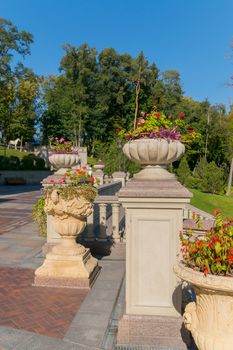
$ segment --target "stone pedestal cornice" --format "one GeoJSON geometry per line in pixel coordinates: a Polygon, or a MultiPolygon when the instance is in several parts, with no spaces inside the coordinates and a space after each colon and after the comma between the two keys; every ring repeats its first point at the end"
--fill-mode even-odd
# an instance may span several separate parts
{"type": "Polygon", "coordinates": [[[151,179],[135,178],[131,178],[127,183],[126,187],[123,188],[118,192],[118,196],[120,200],[127,198],[135,198],[137,199],[142,198],[146,198],[148,201],[151,198],[158,200],[160,198],[166,199],[167,198],[171,199],[173,198],[177,200],[182,199],[186,199],[186,203],[192,197],[192,193],[190,192],[175,179],[177,178],[166,179],[160,178],[162,179],[151,179]]]}

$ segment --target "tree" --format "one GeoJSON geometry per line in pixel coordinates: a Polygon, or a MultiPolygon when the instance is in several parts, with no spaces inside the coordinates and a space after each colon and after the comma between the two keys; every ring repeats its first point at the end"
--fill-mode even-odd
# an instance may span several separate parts
{"type": "Polygon", "coordinates": [[[96,68],[96,51],[85,44],[77,47],[67,44],[64,46],[65,54],[61,61],[60,66],[61,75],[57,77],[52,76],[45,80],[44,85],[44,100],[47,107],[43,114],[42,123],[45,136],[58,136],[62,132],[65,137],[73,140],[75,144],[80,146],[81,140],[85,138],[85,128],[92,103],[93,94],[92,93],[96,68]],[[57,122],[56,127],[52,126],[55,119],[57,122]]]}
{"type": "MultiPolygon", "coordinates": [[[[10,137],[16,137],[16,132],[12,130],[11,124],[15,116],[19,111],[19,107],[17,113],[15,109],[16,105],[19,106],[19,101],[23,93],[22,72],[25,73],[25,69],[22,63],[13,64],[13,59],[15,54],[20,55],[23,59],[25,55],[30,54],[30,45],[33,41],[32,35],[26,31],[21,31],[8,20],[1,18],[0,21],[0,127],[4,134],[6,139],[10,137]]],[[[23,109],[21,113],[25,113],[25,109],[23,109]]]]}

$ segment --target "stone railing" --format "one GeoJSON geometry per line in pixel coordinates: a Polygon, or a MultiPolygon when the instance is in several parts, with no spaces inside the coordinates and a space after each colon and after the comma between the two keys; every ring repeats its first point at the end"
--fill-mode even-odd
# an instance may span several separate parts
{"type": "Polygon", "coordinates": [[[94,203],[94,210],[92,214],[87,219],[87,225],[85,230],[82,235],[82,239],[86,241],[100,241],[112,240],[115,242],[123,240],[124,224],[124,211],[116,195],[98,195],[94,203]]]}
{"type": "Polygon", "coordinates": [[[187,205],[183,211],[183,228],[186,229],[193,229],[195,234],[202,234],[206,232],[208,230],[215,225],[215,221],[214,216],[204,211],[189,204],[185,204],[187,205]]]}

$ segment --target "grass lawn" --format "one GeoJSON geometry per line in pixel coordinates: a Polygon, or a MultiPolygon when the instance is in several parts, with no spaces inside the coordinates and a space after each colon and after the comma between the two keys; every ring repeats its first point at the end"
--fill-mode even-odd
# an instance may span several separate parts
{"type": "Polygon", "coordinates": [[[223,195],[217,195],[208,193],[204,193],[194,189],[188,189],[193,193],[193,197],[191,200],[191,204],[196,207],[209,213],[213,213],[211,212],[216,209],[220,209],[222,212],[224,217],[232,217],[233,219],[233,197],[231,197],[223,195]]]}
{"type": "Polygon", "coordinates": [[[1,145],[0,147],[0,156],[4,156],[6,155],[7,157],[12,156],[16,156],[20,158],[22,158],[28,154],[30,153],[26,152],[20,152],[19,150],[11,149],[7,149],[5,150],[1,145]]]}

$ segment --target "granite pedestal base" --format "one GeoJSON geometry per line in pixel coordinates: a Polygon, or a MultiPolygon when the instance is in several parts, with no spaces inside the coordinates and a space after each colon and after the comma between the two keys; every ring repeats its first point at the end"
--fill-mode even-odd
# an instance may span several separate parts
{"type": "Polygon", "coordinates": [[[191,345],[192,341],[190,333],[185,329],[183,324],[182,317],[153,316],[135,315],[126,315],[125,313],[119,322],[118,326],[117,345],[137,345],[159,347],[173,348],[181,350],[186,350],[191,345]]]}

